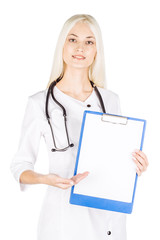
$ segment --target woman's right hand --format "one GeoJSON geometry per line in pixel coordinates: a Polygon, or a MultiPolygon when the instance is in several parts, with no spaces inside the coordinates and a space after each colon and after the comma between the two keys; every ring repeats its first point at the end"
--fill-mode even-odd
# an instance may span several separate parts
{"type": "Polygon", "coordinates": [[[85,172],[81,174],[80,173],[76,175],[69,179],[67,178],[63,178],[56,174],[47,174],[46,177],[46,184],[51,185],[49,186],[53,186],[63,189],[67,189],[72,186],[77,184],[83,179],[88,176],[89,172],[85,172]]]}

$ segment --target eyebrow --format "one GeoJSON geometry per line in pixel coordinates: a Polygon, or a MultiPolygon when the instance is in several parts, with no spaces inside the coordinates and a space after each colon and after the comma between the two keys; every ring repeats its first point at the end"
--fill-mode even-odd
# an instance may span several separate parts
{"type": "MultiPolygon", "coordinates": [[[[95,39],[96,38],[92,36],[89,36],[85,38],[91,38],[95,39]]],[[[69,34],[69,37],[71,35],[77,37],[79,37],[75,34],[69,34]]]]}

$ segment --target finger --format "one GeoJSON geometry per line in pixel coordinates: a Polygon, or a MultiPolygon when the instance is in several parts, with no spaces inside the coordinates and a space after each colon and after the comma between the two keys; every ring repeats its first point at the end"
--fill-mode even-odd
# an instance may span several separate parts
{"type": "Polygon", "coordinates": [[[149,165],[147,157],[144,152],[143,152],[140,150],[136,149],[135,152],[136,153],[142,157],[148,166],[148,163],[149,165]]]}
{"type": "Polygon", "coordinates": [[[83,178],[87,177],[89,174],[89,172],[85,172],[79,175],[79,176],[83,178]]]}
{"type": "Polygon", "coordinates": [[[71,185],[75,184],[74,183],[71,179],[68,179],[59,177],[58,179],[58,183],[66,184],[71,185]]]}
{"type": "Polygon", "coordinates": [[[87,171],[83,173],[79,173],[72,177],[79,176],[83,175],[88,176],[89,172],[87,171]]]}
{"type": "Polygon", "coordinates": [[[59,183],[58,185],[57,183],[57,187],[61,188],[62,189],[66,189],[70,187],[71,187],[71,185],[59,183]]]}
{"type": "Polygon", "coordinates": [[[73,180],[80,177],[84,176],[84,177],[88,176],[89,172],[85,172],[83,173],[79,173],[72,177],[71,179],[73,180]]]}
{"type": "Polygon", "coordinates": [[[76,183],[78,180],[78,182],[85,178],[86,176],[82,174],[78,175],[76,178],[76,183]]]}
{"type": "Polygon", "coordinates": [[[88,176],[89,172],[83,172],[85,173],[80,174],[82,173],[79,173],[71,178],[74,182],[76,184],[86,177],[88,176]]]}
{"type": "Polygon", "coordinates": [[[74,184],[77,184],[80,180],[82,177],[82,175],[80,173],[71,178],[74,182],[74,184]]]}
{"type": "Polygon", "coordinates": [[[140,171],[144,171],[143,166],[142,164],[141,166],[141,163],[135,159],[133,159],[133,160],[140,171]]]}
{"type": "Polygon", "coordinates": [[[141,156],[136,153],[134,153],[132,154],[135,159],[145,168],[147,167],[147,165],[145,161],[141,156]]]}
{"type": "Polygon", "coordinates": [[[136,171],[139,177],[140,176],[141,176],[142,173],[138,167],[137,166],[136,171]]]}
{"type": "Polygon", "coordinates": [[[91,173],[87,171],[82,174],[84,174],[88,176],[89,173],[91,173]]]}
{"type": "Polygon", "coordinates": [[[143,158],[139,157],[141,156],[136,153],[132,153],[132,156],[138,161],[142,164],[143,160],[143,158]]]}

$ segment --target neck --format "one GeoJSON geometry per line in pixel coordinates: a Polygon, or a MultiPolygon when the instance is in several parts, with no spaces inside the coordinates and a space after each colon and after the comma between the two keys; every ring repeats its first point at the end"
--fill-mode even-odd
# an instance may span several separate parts
{"type": "Polygon", "coordinates": [[[65,70],[64,76],[63,77],[57,85],[60,89],[66,92],[76,93],[77,94],[86,91],[91,91],[92,89],[92,87],[90,83],[88,73],[88,69],[84,69],[72,68],[67,67],[65,70]]]}

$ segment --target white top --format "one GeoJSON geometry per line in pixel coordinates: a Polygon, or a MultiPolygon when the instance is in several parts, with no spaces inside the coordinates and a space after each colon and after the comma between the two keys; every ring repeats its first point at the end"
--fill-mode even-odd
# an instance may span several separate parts
{"type": "MultiPolygon", "coordinates": [[[[83,102],[67,95],[61,91],[55,86],[54,90],[54,94],[57,100],[65,107],[67,114],[67,123],[70,142],[74,143],[74,147],[62,152],[50,152],[53,147],[53,142],[49,125],[45,115],[45,103],[47,90],[41,91],[29,97],[23,121],[20,140],[18,149],[13,159],[11,166],[11,170],[16,180],[19,182],[19,178],[22,172],[26,170],[34,170],[34,165],[36,161],[41,136],[43,136],[47,145],[49,160],[49,172],[57,174],[64,178],[71,178],[74,174],[75,165],[82,120],[84,110],[102,111],[99,100],[94,89],[88,98],[83,102]],[[86,107],[89,103],[92,107],[86,107]]],[[[108,240],[126,240],[126,215],[122,213],[111,212],[104,210],[85,207],[70,204],[69,202],[71,187],[66,190],[55,187],[48,186],[40,216],[38,228],[38,240],[83,240],[108,240]]],[[[49,102],[49,112],[56,141],[57,147],[62,148],[67,146],[66,136],[62,111],[60,107],[54,102],[50,95],[49,102]]],[[[98,87],[104,103],[107,113],[116,114],[121,114],[119,102],[119,97],[114,93],[105,89],[98,87]]],[[[20,184],[21,190],[25,189],[26,184],[20,184]]]]}

